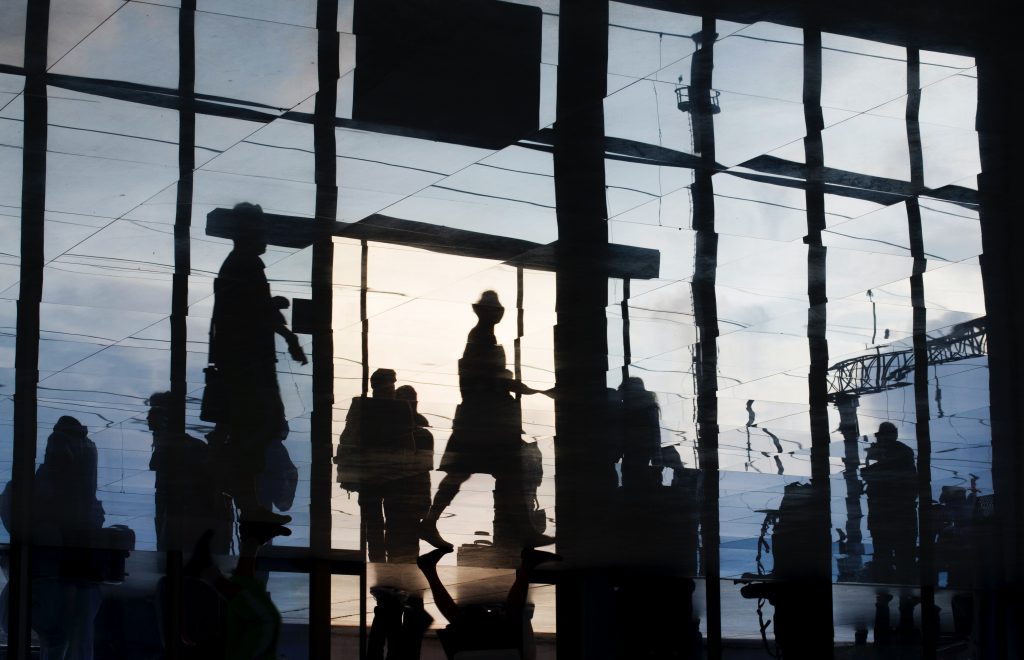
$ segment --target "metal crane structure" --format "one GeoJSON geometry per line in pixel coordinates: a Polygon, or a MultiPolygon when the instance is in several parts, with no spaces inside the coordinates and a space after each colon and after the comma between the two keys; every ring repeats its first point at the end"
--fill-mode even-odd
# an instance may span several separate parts
{"type": "MultiPolygon", "coordinates": [[[[913,374],[915,365],[913,348],[883,353],[879,348],[873,353],[838,362],[829,369],[828,384],[830,402],[838,403],[845,398],[880,392],[911,385],[907,378],[913,374]]],[[[985,316],[956,325],[949,335],[927,341],[928,365],[936,365],[987,355],[987,334],[985,316]]]]}
{"type": "MultiPolygon", "coordinates": [[[[847,523],[845,533],[840,529],[841,546],[845,546],[845,557],[839,560],[839,581],[856,581],[863,567],[864,550],[860,523],[863,516],[861,509],[861,496],[865,489],[859,477],[860,458],[857,443],[860,435],[856,409],[861,395],[878,393],[911,385],[912,381],[907,379],[915,372],[914,348],[883,352],[879,347],[875,352],[838,362],[828,370],[828,400],[835,404],[840,414],[840,431],[844,438],[844,479],[846,486],[847,523]]],[[[955,325],[948,335],[927,340],[928,366],[954,362],[987,355],[988,347],[986,317],[979,318],[955,325]]]]}

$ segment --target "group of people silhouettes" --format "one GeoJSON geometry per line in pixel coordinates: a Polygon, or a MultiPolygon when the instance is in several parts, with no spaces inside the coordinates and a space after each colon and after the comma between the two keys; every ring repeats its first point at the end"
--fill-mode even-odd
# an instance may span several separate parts
{"type": "MultiPolygon", "coordinates": [[[[538,393],[554,398],[556,389],[536,390],[514,377],[494,330],[505,314],[497,293],[487,289],[472,306],[476,318],[458,363],[459,402],[438,470],[445,474],[431,497],[435,439],[412,386],[400,385],[395,370],[381,367],[368,376],[369,391],[351,400],[335,458],[339,487],[357,494],[368,561],[418,564],[449,627],[439,636],[448,654],[500,648],[524,652],[530,634],[525,616],[526,592],[534,567],[559,557],[535,549],[551,543],[536,498],[543,471],[538,447],[524,440],[521,397],[538,393]],[[494,481],[494,546],[513,551],[522,563],[505,602],[486,606],[458,606],[442,585],[435,565],[454,548],[437,527],[443,514],[472,475],[489,475],[494,481]],[[418,557],[421,539],[436,549],[418,557]]],[[[289,510],[296,492],[297,472],[283,443],[289,432],[276,372],[276,337],[283,337],[292,360],[306,364],[306,355],[282,313],[289,302],[272,295],[261,256],[267,248],[265,220],[261,207],[243,203],[234,207],[234,243],[215,280],[202,419],[215,425],[204,441],[171,426],[174,394],[161,391],[150,396],[147,423],[154,439],[150,467],[155,473],[155,527],[159,551],[193,551],[184,571],[188,597],[209,597],[215,612],[228,626],[209,634],[206,646],[184,653],[195,657],[274,658],[282,621],[255,566],[258,551],[278,536],[288,535],[289,510]],[[222,574],[212,556],[230,553],[237,510],[240,558],[232,575],[222,574]]],[[[33,486],[33,541],[42,547],[33,557],[33,620],[46,658],[92,658],[93,624],[100,601],[98,555],[73,551],[93,545],[104,524],[104,510],[97,497],[97,450],[82,423],[65,415],[54,426],[33,486]]],[[[659,402],[640,378],[626,376],[618,389],[607,389],[605,441],[595,442],[595,450],[607,452],[602,479],[607,478],[611,518],[628,544],[664,548],[661,554],[634,554],[640,565],[685,562],[685,575],[697,575],[700,471],[686,468],[674,446],[663,446],[659,402]]],[[[883,422],[859,472],[867,486],[868,518],[875,551],[866,578],[874,582],[909,584],[915,582],[918,482],[913,449],[897,440],[897,426],[883,422]]],[[[775,602],[778,643],[795,647],[799,596],[808,557],[810,484],[787,485],[773,539],[775,585],[749,585],[743,593],[775,602]]],[[[371,658],[416,658],[429,620],[418,597],[385,587],[374,587],[377,609],[368,652],[371,658]]],[[[624,621],[644,616],[654,582],[644,573],[621,579],[617,604],[624,621]]],[[[967,505],[963,490],[943,490],[946,540],[968,528],[967,505]]],[[[889,640],[888,595],[882,592],[876,606],[876,640],[889,640]]],[[[693,641],[700,639],[691,607],[675,609],[693,641]]],[[[917,602],[911,596],[901,602],[901,628],[907,626],[917,602]]],[[[184,629],[195,638],[201,617],[184,617],[184,629]]],[[[694,584],[687,576],[674,583],[688,599],[694,584]]],[[[653,644],[651,658],[664,650],[653,644]]]]}
{"type": "Polygon", "coordinates": [[[523,438],[520,403],[516,396],[538,392],[515,379],[507,368],[504,350],[497,342],[493,330],[505,312],[495,292],[486,290],[472,307],[479,321],[470,332],[458,370],[462,400],[455,412],[452,431],[438,469],[446,473],[431,502],[429,473],[433,468],[433,438],[422,415],[417,412],[417,392],[409,385],[396,388],[396,373],[390,369],[377,369],[370,378],[370,396],[353,397],[336,455],[340,487],[358,493],[370,561],[411,561],[417,555],[419,538],[439,549],[452,549],[452,545],[441,536],[436,524],[465,481],[473,474],[489,474],[495,478],[495,542],[521,546],[537,546],[554,542],[533,525],[536,482],[527,473],[531,453],[523,438]]]}
{"type": "Polygon", "coordinates": [[[369,560],[373,562],[413,561],[418,553],[417,525],[425,514],[430,502],[430,472],[433,467],[433,437],[427,427],[427,420],[416,411],[417,397],[415,389],[407,385],[396,388],[396,373],[389,369],[377,369],[369,379],[371,393],[369,397],[354,397],[349,409],[335,459],[338,466],[338,482],[343,489],[357,493],[369,560]]]}
{"type": "MultiPolygon", "coordinates": [[[[290,432],[277,380],[275,336],[284,338],[291,358],[305,365],[308,361],[296,335],[288,326],[282,311],[289,306],[285,298],[272,295],[261,256],[267,249],[265,218],[261,207],[243,202],[234,208],[233,246],[214,280],[214,304],[209,333],[209,354],[200,418],[215,425],[204,441],[171,429],[167,419],[174,398],[170,392],[152,394],[147,422],[154,438],[150,467],[156,474],[156,524],[158,549],[191,551],[182,579],[181,641],[170,640],[186,658],[275,658],[282,619],[266,588],[267,575],[256,570],[257,553],[277,537],[290,535],[288,510],[296,493],[298,474],[283,444],[290,432]],[[229,553],[237,517],[239,561],[229,576],[222,573],[213,556],[229,553]]],[[[173,607],[166,588],[160,587],[165,607],[173,607]]]]}
{"type": "MultiPolygon", "coordinates": [[[[913,449],[898,440],[898,428],[892,422],[881,422],[866,452],[866,463],[858,470],[866,486],[868,510],[867,523],[873,542],[872,559],[859,579],[882,585],[893,584],[908,585],[917,583],[918,481],[913,449]]],[[[807,642],[811,636],[827,631],[827,621],[816,620],[817,612],[808,612],[805,605],[808,591],[815,588],[809,569],[817,559],[807,540],[819,533],[812,513],[815,485],[795,482],[786,485],[784,495],[777,511],[768,511],[776,520],[770,548],[774,556],[774,569],[766,576],[746,574],[744,578],[756,580],[740,591],[745,597],[768,600],[775,606],[774,625],[777,644],[785,657],[803,658],[803,649],[821,647],[807,642]]],[[[922,600],[912,593],[903,593],[899,600],[899,624],[894,630],[890,621],[890,602],[894,599],[886,588],[880,588],[875,597],[874,642],[883,646],[915,636],[914,609],[922,600]]],[[[920,613],[922,617],[938,617],[937,611],[920,613]]],[[[858,640],[866,639],[867,629],[858,632],[858,640]]]]}
{"type": "MultiPolygon", "coordinates": [[[[493,331],[505,313],[495,292],[486,290],[472,307],[479,321],[470,332],[458,370],[462,401],[456,409],[452,433],[439,467],[446,475],[431,501],[434,439],[426,419],[417,410],[417,392],[410,385],[397,386],[397,375],[392,369],[377,369],[369,379],[369,392],[352,399],[335,458],[341,488],[357,493],[368,559],[372,562],[418,562],[431,587],[453,626],[445,647],[470,649],[486,647],[487,630],[505,630],[502,643],[521,648],[516,638],[528,581],[520,580],[509,597],[508,616],[475,616],[454,606],[432,568],[441,555],[454,548],[438,533],[437,522],[462,485],[472,474],[489,474],[495,479],[495,543],[525,550],[525,568],[551,556],[531,549],[554,541],[536,526],[536,488],[541,470],[537,449],[524,441],[519,397],[538,392],[513,378],[493,331]],[[417,560],[420,538],[439,549],[417,560]]],[[[230,602],[250,604],[244,614],[267,630],[280,625],[264,586],[252,578],[256,551],[275,536],[288,534],[286,508],[262,486],[288,431],[276,375],[275,335],[285,338],[291,358],[306,364],[306,355],[280,312],[288,302],[272,296],[261,257],[266,249],[265,219],[259,206],[241,203],[234,208],[234,246],[217,275],[202,412],[203,419],[216,425],[204,443],[184,437],[168,443],[162,416],[164,395],[153,395],[150,422],[154,435],[153,469],[158,472],[157,525],[162,539],[176,532],[181,543],[195,542],[196,549],[186,571],[189,579],[201,580],[230,602]],[[221,576],[210,556],[223,549],[225,509],[230,530],[230,505],[220,498],[226,492],[238,512],[242,557],[232,577],[221,576]],[[210,485],[182,498],[181,478],[183,461],[197,466],[188,477],[210,485]]],[[[419,609],[397,620],[414,634],[396,637],[394,604],[385,588],[376,590],[380,619],[374,640],[379,640],[381,627],[388,628],[389,657],[418,657],[419,639],[429,620],[419,609]]],[[[269,632],[255,637],[269,653],[278,636],[269,632]]],[[[252,646],[249,640],[220,640],[228,650],[252,646]]]]}

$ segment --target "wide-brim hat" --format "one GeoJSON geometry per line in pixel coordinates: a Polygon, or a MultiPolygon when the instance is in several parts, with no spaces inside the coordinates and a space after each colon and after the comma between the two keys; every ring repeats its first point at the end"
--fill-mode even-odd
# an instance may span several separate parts
{"type": "Polygon", "coordinates": [[[504,308],[499,301],[498,294],[492,290],[487,290],[482,293],[478,301],[472,305],[475,310],[504,310],[504,308]]]}
{"type": "Polygon", "coordinates": [[[881,436],[894,436],[894,437],[898,435],[898,429],[893,423],[889,422],[882,422],[879,427],[876,433],[874,434],[876,437],[881,436]]]}

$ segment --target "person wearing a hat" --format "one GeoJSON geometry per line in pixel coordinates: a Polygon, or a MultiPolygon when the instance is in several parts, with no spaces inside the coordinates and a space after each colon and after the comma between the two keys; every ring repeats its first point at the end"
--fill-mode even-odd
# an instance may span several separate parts
{"type": "MultiPolygon", "coordinates": [[[[483,292],[472,308],[479,321],[469,333],[463,355],[458,364],[459,383],[462,400],[455,413],[452,432],[439,467],[446,474],[420,527],[420,538],[440,549],[452,549],[452,545],[441,537],[436,526],[441,514],[452,501],[463,483],[473,474],[489,474],[495,477],[495,500],[502,503],[502,513],[508,512],[508,517],[496,513],[496,518],[509,521],[503,527],[525,544],[541,545],[554,541],[531,528],[528,507],[530,496],[524,491],[521,464],[522,431],[521,410],[514,394],[552,393],[538,391],[516,380],[508,369],[504,350],[495,338],[495,328],[505,313],[496,292],[489,290],[483,292]]],[[[497,543],[499,532],[497,528],[494,536],[497,543]]]]}
{"type": "Polygon", "coordinates": [[[883,422],[875,434],[876,442],[869,446],[867,453],[868,466],[861,469],[861,474],[867,486],[868,526],[873,541],[872,577],[883,582],[909,583],[915,580],[915,546],[917,534],[917,474],[913,450],[898,440],[897,426],[889,422],[883,422]]]}

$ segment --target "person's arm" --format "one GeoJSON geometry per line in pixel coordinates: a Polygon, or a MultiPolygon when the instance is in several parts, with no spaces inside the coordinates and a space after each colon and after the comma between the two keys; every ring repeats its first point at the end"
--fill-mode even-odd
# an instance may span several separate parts
{"type": "Polygon", "coordinates": [[[525,395],[530,395],[540,392],[520,381],[514,380],[508,380],[509,389],[510,393],[525,395]]]}
{"type": "MultiPolygon", "coordinates": [[[[554,387],[547,390],[539,390],[531,387],[520,381],[511,378],[507,378],[502,380],[507,383],[508,392],[515,394],[527,395],[536,394],[544,394],[550,398],[554,398],[554,387]]],[[[505,371],[510,377],[512,372],[505,371]]]]}
{"type": "Polygon", "coordinates": [[[275,332],[281,336],[286,342],[290,356],[296,361],[304,365],[308,364],[308,359],[299,342],[297,335],[285,325],[279,325],[275,327],[275,332]]]}
{"type": "Polygon", "coordinates": [[[271,300],[271,311],[275,333],[281,336],[286,342],[290,356],[296,361],[304,365],[308,364],[308,359],[298,340],[296,333],[289,328],[281,310],[289,308],[289,304],[288,300],[282,296],[274,296],[271,300]]]}

